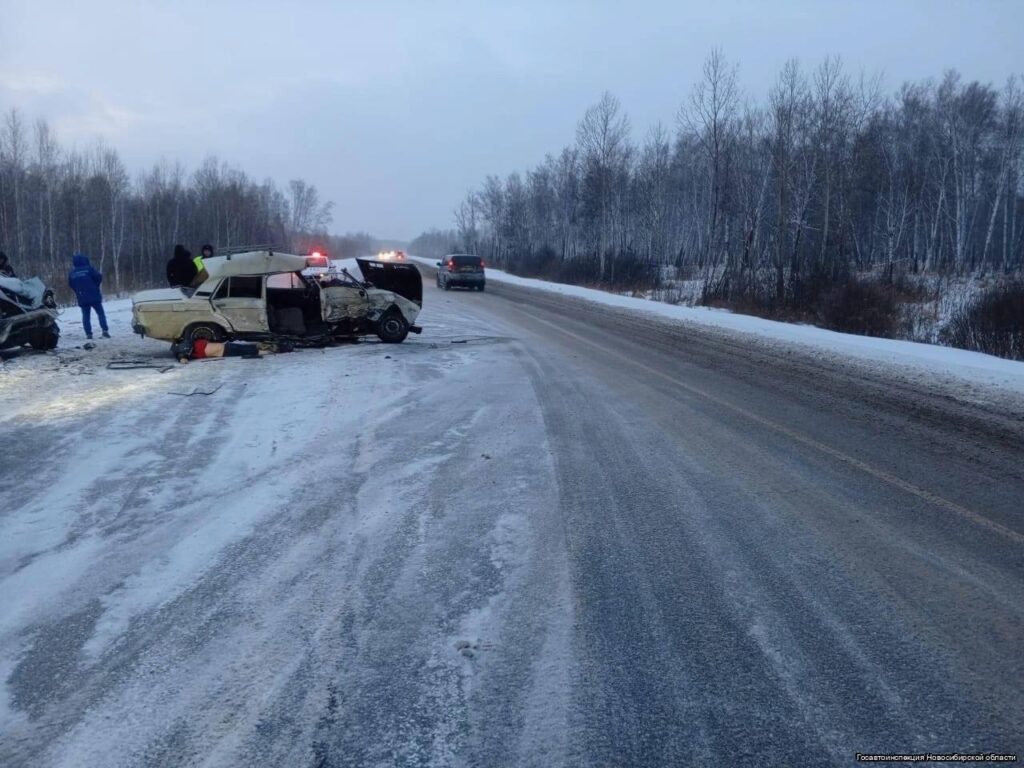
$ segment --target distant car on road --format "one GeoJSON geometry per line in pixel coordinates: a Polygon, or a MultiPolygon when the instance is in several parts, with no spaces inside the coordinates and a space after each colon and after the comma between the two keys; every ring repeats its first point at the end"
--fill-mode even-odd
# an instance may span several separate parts
{"type": "Polygon", "coordinates": [[[460,254],[451,254],[446,256],[443,262],[437,262],[438,270],[436,280],[437,286],[446,290],[458,286],[484,291],[486,282],[483,260],[480,256],[460,254]]]}
{"type": "Polygon", "coordinates": [[[381,261],[406,261],[406,255],[404,251],[400,250],[392,250],[390,251],[383,251],[378,254],[377,258],[381,261]]]}

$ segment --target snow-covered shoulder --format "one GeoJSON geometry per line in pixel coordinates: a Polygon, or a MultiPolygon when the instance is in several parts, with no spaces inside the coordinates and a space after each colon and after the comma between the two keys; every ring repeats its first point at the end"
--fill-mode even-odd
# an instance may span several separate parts
{"type": "MultiPolygon", "coordinates": [[[[838,355],[879,368],[895,369],[906,375],[928,375],[958,380],[962,383],[1008,390],[1018,395],[1024,395],[1024,363],[966,350],[916,342],[869,337],[833,331],[809,325],[776,321],[714,308],[673,305],[581,287],[516,276],[488,266],[486,278],[490,281],[550,292],[685,323],[695,324],[744,335],[761,343],[796,345],[809,352],[825,355],[838,355]]],[[[437,260],[409,257],[418,262],[434,266],[437,260]]]]}

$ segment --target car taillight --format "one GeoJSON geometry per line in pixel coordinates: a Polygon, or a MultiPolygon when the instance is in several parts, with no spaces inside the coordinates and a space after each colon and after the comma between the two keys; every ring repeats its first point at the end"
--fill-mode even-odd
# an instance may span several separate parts
{"type": "Polygon", "coordinates": [[[455,264],[453,261],[448,263],[448,271],[455,271],[455,264]]]}

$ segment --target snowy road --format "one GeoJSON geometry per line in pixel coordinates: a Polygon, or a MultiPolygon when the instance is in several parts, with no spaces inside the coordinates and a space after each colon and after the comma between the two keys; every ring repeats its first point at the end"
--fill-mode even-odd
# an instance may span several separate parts
{"type": "Polygon", "coordinates": [[[737,337],[493,283],[486,294],[425,290],[424,334],[396,347],[370,344],[246,360],[208,361],[170,370],[109,371],[101,365],[115,355],[158,355],[160,344],[126,339],[125,314],[113,312],[115,339],[96,350],[13,361],[1,373],[3,466],[0,478],[0,766],[210,766],[851,764],[855,752],[994,751],[1024,753],[1024,501],[1024,410],[1013,400],[961,399],[926,381],[899,380],[857,366],[738,342],[737,337]]]}

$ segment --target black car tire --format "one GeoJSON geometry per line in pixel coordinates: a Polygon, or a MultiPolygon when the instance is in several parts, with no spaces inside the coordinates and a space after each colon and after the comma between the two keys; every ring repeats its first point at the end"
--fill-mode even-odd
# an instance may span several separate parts
{"type": "Polygon", "coordinates": [[[381,341],[388,343],[400,343],[405,340],[409,332],[409,324],[404,317],[399,311],[393,309],[382,317],[378,325],[377,334],[381,341]]]}
{"type": "Polygon", "coordinates": [[[221,342],[225,340],[226,334],[223,328],[215,323],[200,322],[189,326],[185,329],[182,339],[191,343],[200,339],[216,342],[221,342]]]}
{"type": "Polygon", "coordinates": [[[446,291],[450,290],[450,282],[446,279],[443,284],[443,289],[446,291]]]}
{"type": "Polygon", "coordinates": [[[483,285],[478,286],[478,291],[482,292],[485,290],[485,286],[483,285]]]}
{"type": "Polygon", "coordinates": [[[29,343],[32,348],[39,351],[46,351],[54,349],[58,346],[59,340],[59,329],[55,327],[40,329],[34,332],[30,338],[29,343]]]}

